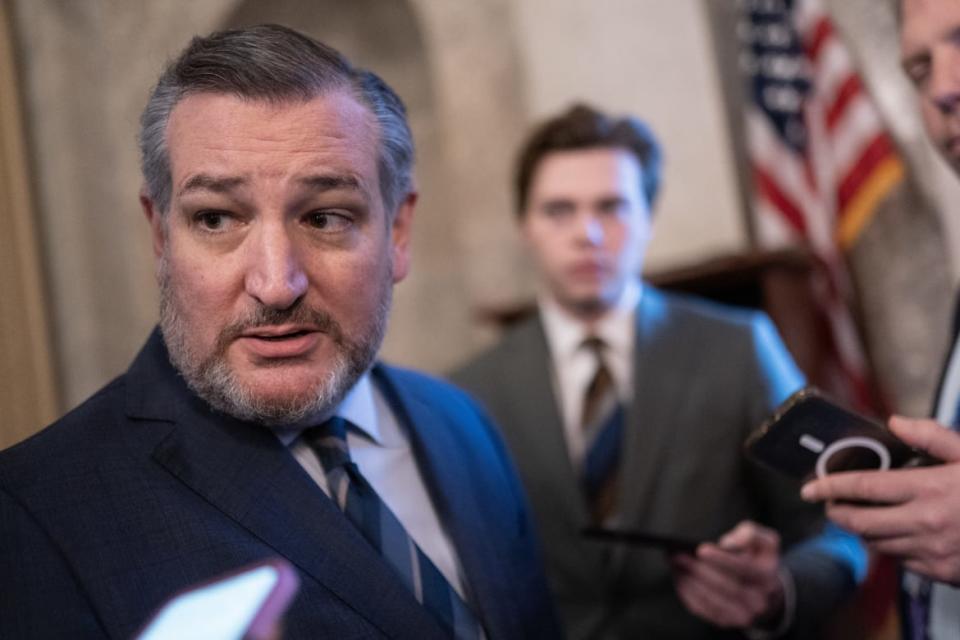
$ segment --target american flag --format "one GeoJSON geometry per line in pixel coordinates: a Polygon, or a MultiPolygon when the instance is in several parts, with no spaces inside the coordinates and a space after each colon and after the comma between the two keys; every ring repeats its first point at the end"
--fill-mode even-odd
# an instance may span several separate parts
{"type": "Polygon", "coordinates": [[[745,125],[754,193],[753,211],[755,236],[758,246],[769,249],[800,245],[812,251],[822,274],[815,283],[834,359],[820,384],[864,409],[870,405],[866,359],[849,307],[852,293],[843,255],[853,246],[879,204],[903,178],[904,169],[879,114],[861,80],[849,54],[819,0],[740,0],[741,18],[737,28],[742,45],[741,66],[749,79],[745,125]]]}

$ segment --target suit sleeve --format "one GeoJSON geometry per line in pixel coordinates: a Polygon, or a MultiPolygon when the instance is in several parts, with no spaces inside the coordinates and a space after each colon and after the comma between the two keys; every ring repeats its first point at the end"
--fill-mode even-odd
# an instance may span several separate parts
{"type": "Polygon", "coordinates": [[[83,593],[62,554],[32,515],[0,487],[0,638],[36,638],[63,639],[107,637],[91,605],[83,593]]]}
{"type": "MultiPolygon", "coordinates": [[[[752,486],[756,487],[770,523],[780,532],[785,550],[783,564],[793,579],[796,594],[793,636],[809,638],[814,626],[825,618],[864,579],[867,568],[867,553],[859,538],[826,521],[821,506],[805,503],[799,498],[799,484],[748,462],[752,486]]],[[[804,383],[803,377],[794,363],[772,323],[766,315],[759,313],[753,324],[753,341],[759,386],[764,393],[752,400],[752,426],[759,425],[774,408],[804,383]]]]}

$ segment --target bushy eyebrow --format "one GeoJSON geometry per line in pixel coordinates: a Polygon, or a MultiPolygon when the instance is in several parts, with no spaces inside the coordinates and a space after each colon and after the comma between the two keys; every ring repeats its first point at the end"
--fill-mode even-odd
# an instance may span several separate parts
{"type": "Polygon", "coordinates": [[[617,205],[629,203],[629,198],[622,195],[616,194],[618,195],[610,195],[601,197],[596,200],[596,203],[603,205],[617,205]]]}
{"type": "Polygon", "coordinates": [[[929,61],[930,55],[924,51],[920,53],[916,53],[902,59],[900,64],[904,70],[908,70],[911,66],[915,64],[929,61]]]}
{"type": "MultiPolygon", "coordinates": [[[[216,193],[225,194],[247,185],[249,181],[246,177],[240,176],[219,177],[201,173],[195,175],[188,179],[178,193],[178,197],[197,191],[208,191],[216,193]]],[[[310,190],[320,192],[345,189],[359,191],[361,190],[359,181],[351,175],[325,174],[316,174],[302,177],[297,179],[297,183],[310,190]]]]}
{"type": "Polygon", "coordinates": [[[324,174],[318,174],[302,177],[296,181],[303,186],[316,191],[326,191],[343,189],[361,191],[360,182],[354,177],[350,175],[324,174]]]}
{"type": "Polygon", "coordinates": [[[246,178],[238,176],[232,177],[218,177],[207,174],[196,174],[187,180],[178,193],[178,198],[193,191],[211,191],[217,193],[228,193],[241,186],[244,186],[248,181],[246,178]]]}

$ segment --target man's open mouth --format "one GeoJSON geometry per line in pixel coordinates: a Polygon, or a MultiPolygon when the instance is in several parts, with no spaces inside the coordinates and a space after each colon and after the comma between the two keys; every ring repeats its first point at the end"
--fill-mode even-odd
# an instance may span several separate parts
{"type": "Polygon", "coordinates": [[[309,330],[300,330],[298,331],[276,335],[252,334],[248,337],[252,337],[269,341],[281,341],[295,338],[306,335],[313,332],[309,330]]]}
{"type": "Polygon", "coordinates": [[[307,355],[323,344],[319,330],[311,326],[289,326],[260,327],[247,331],[239,337],[238,343],[256,357],[272,360],[278,359],[297,358],[307,355]]]}

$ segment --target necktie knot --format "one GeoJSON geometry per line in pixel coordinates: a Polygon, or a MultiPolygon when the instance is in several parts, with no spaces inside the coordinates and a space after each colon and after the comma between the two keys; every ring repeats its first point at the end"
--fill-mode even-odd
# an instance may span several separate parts
{"type": "Polygon", "coordinates": [[[324,469],[328,473],[334,469],[348,467],[351,463],[351,458],[347,444],[346,435],[348,423],[345,419],[335,415],[323,423],[306,431],[304,435],[308,443],[316,453],[324,469]]]}
{"type": "Polygon", "coordinates": [[[590,350],[596,358],[596,369],[584,392],[581,421],[581,428],[587,440],[587,451],[583,461],[582,478],[587,500],[595,522],[602,523],[614,512],[617,489],[619,461],[624,419],[623,408],[618,399],[613,377],[605,361],[603,353],[606,346],[598,336],[588,336],[583,343],[583,347],[590,350]]]}
{"type": "Polygon", "coordinates": [[[605,342],[599,336],[593,335],[589,335],[583,340],[582,344],[583,348],[589,350],[599,358],[601,357],[606,346],[605,342]]]}
{"type": "Polygon", "coordinates": [[[583,403],[581,413],[581,429],[585,431],[591,431],[603,417],[610,413],[617,401],[614,380],[603,356],[605,344],[599,337],[590,335],[584,341],[582,346],[592,352],[596,360],[596,368],[584,391],[583,403]]]}

